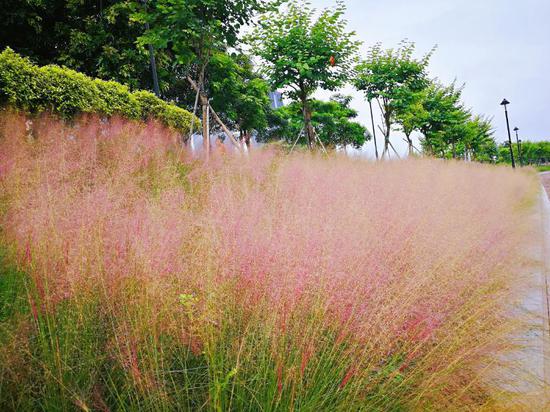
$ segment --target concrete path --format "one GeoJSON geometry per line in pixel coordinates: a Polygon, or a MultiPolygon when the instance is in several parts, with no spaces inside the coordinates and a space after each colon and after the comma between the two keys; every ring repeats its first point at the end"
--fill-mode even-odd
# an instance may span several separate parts
{"type": "Polygon", "coordinates": [[[541,204],[542,236],[543,237],[542,248],[543,258],[541,264],[541,281],[543,300],[543,315],[544,325],[543,329],[544,333],[544,377],[547,385],[546,392],[546,398],[550,405],[550,195],[550,172],[543,172],[540,175],[542,185],[541,204]]]}
{"type": "Polygon", "coordinates": [[[515,378],[521,381],[515,384],[515,390],[527,394],[527,400],[519,410],[534,411],[550,411],[550,197],[550,172],[540,173],[541,185],[541,190],[539,202],[539,216],[534,217],[540,222],[541,232],[533,234],[540,238],[538,250],[533,250],[533,258],[537,263],[528,280],[530,284],[526,291],[525,297],[518,310],[529,316],[530,329],[517,340],[524,346],[511,356],[519,369],[524,371],[515,378]]]}
{"type": "Polygon", "coordinates": [[[548,195],[549,193],[550,195],[550,171],[546,172],[543,172],[539,173],[539,178],[540,176],[541,183],[545,189],[548,195]]]}
{"type": "Polygon", "coordinates": [[[534,342],[536,348],[541,348],[538,357],[539,363],[538,367],[541,380],[545,385],[542,395],[544,399],[543,404],[546,406],[540,410],[550,411],[550,196],[550,173],[546,172],[540,175],[542,186],[540,200],[541,241],[541,251],[540,268],[533,292],[535,295],[533,300],[534,306],[531,307],[540,323],[540,330],[537,336],[539,342],[534,342]]]}
{"type": "Polygon", "coordinates": [[[533,216],[538,229],[532,234],[534,247],[527,250],[528,256],[532,263],[525,268],[525,273],[520,274],[524,288],[511,309],[511,316],[522,324],[522,332],[509,336],[514,349],[498,357],[496,369],[489,375],[489,380],[502,395],[498,397],[506,401],[495,410],[546,412],[550,412],[550,224],[550,201],[548,195],[550,191],[550,173],[539,176],[542,182],[538,207],[533,216]]]}

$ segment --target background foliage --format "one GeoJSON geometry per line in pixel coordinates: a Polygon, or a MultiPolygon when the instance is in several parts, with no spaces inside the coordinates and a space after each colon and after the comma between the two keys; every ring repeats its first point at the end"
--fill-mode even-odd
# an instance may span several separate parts
{"type": "MultiPolygon", "coordinates": [[[[365,127],[355,121],[358,113],[350,107],[351,96],[334,95],[328,102],[314,99],[310,101],[312,109],[312,123],[321,140],[325,146],[333,147],[337,145],[341,147],[349,145],[359,149],[371,136],[365,127]]],[[[298,141],[299,134],[303,131],[303,114],[299,103],[294,102],[273,112],[271,122],[273,126],[268,131],[265,136],[261,134],[260,138],[283,139],[290,144],[296,142],[306,144],[306,137],[302,134],[298,141]]]]}
{"type": "Polygon", "coordinates": [[[319,89],[334,91],[345,85],[351,78],[353,63],[360,43],[354,39],[355,33],[347,30],[347,22],[344,18],[345,7],[342,1],[333,9],[323,9],[317,17],[316,12],[308,3],[293,1],[286,8],[263,15],[250,38],[254,53],[262,59],[262,73],[266,75],[273,88],[282,88],[291,99],[299,104],[302,112],[306,141],[310,148],[314,145],[314,137],[315,131],[311,124],[315,109],[310,101],[311,95],[319,89]]]}

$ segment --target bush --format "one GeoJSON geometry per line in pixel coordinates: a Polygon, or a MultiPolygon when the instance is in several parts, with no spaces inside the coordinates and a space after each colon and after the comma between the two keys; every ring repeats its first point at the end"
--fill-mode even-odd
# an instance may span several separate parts
{"type": "Polygon", "coordinates": [[[137,99],[138,103],[141,108],[141,115],[143,120],[146,120],[147,118],[156,117],[163,111],[163,102],[156,97],[153,93],[146,91],[137,91],[132,94],[137,99]]]}
{"type": "Polygon", "coordinates": [[[31,64],[29,60],[22,58],[8,48],[0,54],[0,102],[4,104],[8,103],[28,111],[45,109],[40,105],[40,97],[42,89],[42,78],[38,67],[31,64]]]}
{"type": "Polygon", "coordinates": [[[108,116],[119,115],[129,119],[142,120],[157,119],[167,126],[183,134],[189,133],[193,115],[185,110],[160,99],[151,93],[144,91],[131,92],[128,87],[117,82],[94,79],[72,70],[54,65],[39,67],[33,64],[29,59],[22,57],[7,47],[0,55],[0,105],[9,105],[33,113],[37,113],[47,110],[68,120],[81,113],[96,113],[108,116]]]}
{"type": "MultiPolygon", "coordinates": [[[[80,113],[91,113],[98,110],[101,106],[101,100],[98,95],[98,91],[93,81],[85,75],[56,66],[47,66],[39,69],[39,73],[42,90],[37,93],[40,103],[40,109],[45,108],[53,112],[58,112],[63,118],[71,118],[80,113]]],[[[25,85],[13,84],[19,88],[24,88],[25,85]]],[[[30,110],[35,111],[32,106],[30,110]]]]}
{"type": "MultiPolygon", "coordinates": [[[[96,80],[95,82],[101,100],[103,101],[104,105],[102,112],[108,115],[121,114],[130,119],[140,119],[141,117],[142,108],[137,98],[129,91],[127,86],[121,84],[113,81],[108,81],[96,80]]],[[[157,105],[166,105],[166,103],[154,96],[158,101],[157,105]]]]}

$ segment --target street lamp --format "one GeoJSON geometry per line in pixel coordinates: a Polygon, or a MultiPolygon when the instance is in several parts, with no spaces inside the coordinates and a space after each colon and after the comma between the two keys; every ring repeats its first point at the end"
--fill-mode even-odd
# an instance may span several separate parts
{"type": "Polygon", "coordinates": [[[505,99],[501,102],[502,107],[503,105],[504,107],[506,120],[508,136],[509,140],[509,145],[511,158],[512,166],[515,170],[515,163],[513,151],[511,135],[508,116],[507,105],[511,103],[505,99]]]}
{"type": "Polygon", "coordinates": [[[518,134],[519,129],[520,128],[516,127],[513,129],[516,135],[516,138],[518,151],[519,163],[521,167],[523,165],[521,147],[521,139],[519,139],[519,135],[518,134]]]}

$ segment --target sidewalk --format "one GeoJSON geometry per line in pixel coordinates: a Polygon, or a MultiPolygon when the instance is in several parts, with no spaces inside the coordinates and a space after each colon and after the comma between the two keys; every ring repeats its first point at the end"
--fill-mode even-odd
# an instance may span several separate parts
{"type": "Polygon", "coordinates": [[[548,195],[549,193],[550,195],[550,171],[546,172],[543,172],[539,173],[539,178],[540,176],[541,183],[545,189],[548,195]]]}
{"type": "Polygon", "coordinates": [[[533,242],[528,245],[528,259],[533,263],[525,267],[525,273],[518,273],[524,287],[518,296],[518,300],[512,304],[511,317],[519,322],[522,331],[509,337],[513,349],[497,358],[497,366],[489,376],[489,380],[500,393],[501,404],[494,410],[537,412],[550,411],[550,285],[550,200],[548,196],[550,192],[550,173],[541,177],[541,189],[538,204],[533,215],[534,222],[540,229],[533,233],[533,242]]]}
{"type": "Polygon", "coordinates": [[[542,184],[541,205],[542,237],[543,237],[542,248],[543,258],[541,264],[541,281],[543,301],[543,330],[544,334],[543,338],[544,368],[544,380],[547,385],[545,396],[547,402],[550,403],[550,196],[550,172],[545,172],[540,175],[542,184]]]}

